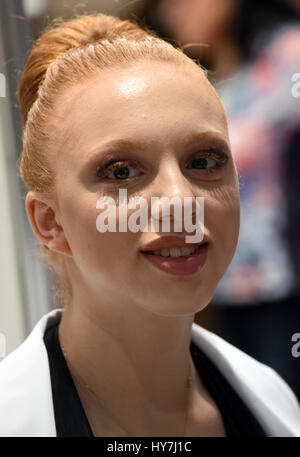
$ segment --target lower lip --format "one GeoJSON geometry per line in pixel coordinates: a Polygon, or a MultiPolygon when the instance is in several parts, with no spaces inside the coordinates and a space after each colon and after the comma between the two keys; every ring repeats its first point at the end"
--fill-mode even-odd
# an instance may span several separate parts
{"type": "Polygon", "coordinates": [[[199,249],[193,254],[188,256],[182,257],[165,257],[147,253],[141,252],[146,259],[155,266],[161,270],[168,273],[181,276],[190,275],[197,273],[204,265],[207,257],[208,243],[201,245],[199,249]]]}

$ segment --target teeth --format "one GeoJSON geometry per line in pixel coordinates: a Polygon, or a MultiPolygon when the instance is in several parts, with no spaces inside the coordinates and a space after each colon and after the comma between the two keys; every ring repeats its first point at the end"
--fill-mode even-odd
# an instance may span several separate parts
{"type": "Polygon", "coordinates": [[[182,247],[181,250],[181,251],[183,255],[190,255],[192,249],[193,250],[194,248],[194,252],[196,247],[197,249],[196,245],[195,247],[191,246],[193,247],[184,246],[186,247],[182,247]]]}
{"type": "Polygon", "coordinates": [[[170,253],[169,249],[164,249],[155,251],[156,253],[156,255],[160,255],[166,257],[167,257],[171,254],[170,253]]]}
{"type": "Polygon", "coordinates": [[[170,256],[174,257],[178,257],[182,255],[181,250],[180,248],[170,248],[170,256]]]}
{"type": "Polygon", "coordinates": [[[183,247],[176,247],[168,249],[168,248],[152,251],[155,255],[159,255],[165,257],[178,257],[187,256],[192,254],[198,250],[200,246],[185,246],[183,247]]]}

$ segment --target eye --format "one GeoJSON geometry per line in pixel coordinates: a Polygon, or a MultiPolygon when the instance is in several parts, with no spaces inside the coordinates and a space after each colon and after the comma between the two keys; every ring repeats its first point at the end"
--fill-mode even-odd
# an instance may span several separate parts
{"type": "Polygon", "coordinates": [[[124,180],[133,178],[137,176],[140,169],[139,165],[135,161],[131,161],[124,159],[120,160],[111,160],[109,161],[101,167],[98,168],[97,173],[97,177],[105,178],[111,180],[124,180]]]}
{"type": "Polygon", "coordinates": [[[127,179],[136,176],[134,167],[126,166],[118,166],[114,168],[113,172],[108,175],[107,178],[112,179],[127,179]]]}
{"type": "Polygon", "coordinates": [[[189,169],[202,171],[202,174],[206,173],[212,174],[217,172],[222,166],[226,164],[230,157],[225,152],[213,149],[209,149],[201,152],[194,158],[190,161],[187,167],[189,169]]]}
{"type": "Polygon", "coordinates": [[[212,168],[216,166],[217,162],[215,159],[204,157],[200,157],[202,158],[195,159],[191,162],[191,166],[192,168],[201,169],[207,169],[212,168]]]}

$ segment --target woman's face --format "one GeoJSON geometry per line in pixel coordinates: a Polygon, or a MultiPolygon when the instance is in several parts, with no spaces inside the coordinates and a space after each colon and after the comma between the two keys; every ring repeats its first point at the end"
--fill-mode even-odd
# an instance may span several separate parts
{"type": "MultiPolygon", "coordinates": [[[[217,285],[232,259],[236,246],[239,227],[239,196],[237,175],[229,144],[226,119],[221,103],[204,75],[169,63],[141,62],[124,68],[110,69],[63,92],[56,110],[59,128],[63,135],[57,137],[55,161],[57,203],[56,212],[71,252],[67,259],[75,296],[77,291],[86,291],[99,301],[129,302],[160,315],[178,315],[198,312],[210,301],[217,285]],[[175,233],[171,222],[170,233],[151,231],[149,218],[149,231],[99,232],[96,226],[96,218],[102,211],[96,208],[97,199],[108,196],[116,200],[120,189],[126,189],[128,198],[133,196],[144,197],[151,209],[151,197],[178,197],[183,201],[183,197],[204,197],[204,223],[208,246],[206,262],[200,270],[191,274],[172,274],[152,265],[141,252],[142,246],[161,236],[188,234],[183,229],[182,233],[175,233]],[[109,158],[121,162],[118,169],[106,168],[97,176],[98,167],[104,167],[109,158]],[[207,150],[213,150],[216,158],[207,158],[207,150]],[[224,154],[229,158],[224,162],[218,160],[224,154]]],[[[135,209],[128,209],[129,216],[135,209]]]]}

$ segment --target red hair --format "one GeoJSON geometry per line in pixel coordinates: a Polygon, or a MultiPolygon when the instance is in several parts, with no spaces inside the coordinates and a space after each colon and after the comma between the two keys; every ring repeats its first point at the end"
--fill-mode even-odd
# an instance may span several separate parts
{"type": "MultiPolygon", "coordinates": [[[[100,13],[92,15],[80,15],[71,20],[60,23],[56,20],[53,24],[49,24],[42,34],[36,41],[26,63],[17,91],[17,96],[20,106],[23,125],[23,150],[18,162],[20,176],[28,190],[35,190],[58,202],[55,192],[55,171],[52,167],[49,157],[49,151],[55,147],[56,136],[51,127],[51,120],[55,115],[55,103],[58,92],[71,85],[79,82],[101,70],[142,60],[154,60],[164,62],[173,62],[206,75],[206,71],[181,51],[158,37],[155,32],[148,30],[129,20],[122,20],[116,17],[100,13]]],[[[45,245],[41,244],[41,252],[55,272],[58,280],[58,286],[55,297],[63,307],[72,297],[71,282],[64,262],[65,256],[51,250],[45,245]]]]}

